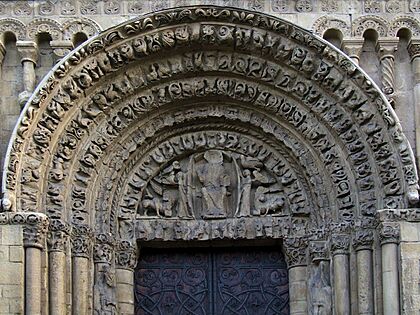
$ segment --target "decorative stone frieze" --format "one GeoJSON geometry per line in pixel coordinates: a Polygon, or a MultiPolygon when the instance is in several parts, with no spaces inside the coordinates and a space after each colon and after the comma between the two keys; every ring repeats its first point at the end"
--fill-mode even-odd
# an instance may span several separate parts
{"type": "Polygon", "coordinates": [[[399,223],[394,223],[384,222],[379,225],[379,238],[382,245],[384,244],[395,243],[399,243],[400,239],[400,227],[399,223]]]}
{"type": "Polygon", "coordinates": [[[80,224],[72,224],[71,239],[71,243],[72,247],[71,250],[72,256],[77,257],[81,257],[90,258],[92,254],[93,238],[92,229],[88,225],[80,224]]]}
{"type": "Polygon", "coordinates": [[[349,253],[350,241],[350,237],[349,235],[341,234],[333,234],[330,241],[331,243],[331,249],[330,249],[333,256],[336,255],[345,255],[349,253]]]}
{"type": "Polygon", "coordinates": [[[62,220],[58,219],[51,219],[50,221],[48,237],[47,241],[48,245],[48,251],[53,252],[57,251],[60,252],[64,252],[67,250],[70,234],[71,229],[69,224],[62,220]]]}
{"type": "Polygon", "coordinates": [[[134,270],[135,267],[137,263],[137,257],[138,253],[137,252],[136,247],[132,242],[125,240],[123,240],[118,242],[117,246],[115,259],[116,267],[122,269],[134,270]]]}
{"type": "Polygon", "coordinates": [[[305,237],[289,237],[284,239],[283,244],[284,249],[287,263],[289,269],[294,267],[301,266],[306,266],[308,263],[308,239],[305,237]]]}

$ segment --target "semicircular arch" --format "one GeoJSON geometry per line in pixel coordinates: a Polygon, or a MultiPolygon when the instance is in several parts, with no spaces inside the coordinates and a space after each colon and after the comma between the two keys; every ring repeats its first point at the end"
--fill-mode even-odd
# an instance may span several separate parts
{"type": "Polygon", "coordinates": [[[16,128],[8,150],[3,181],[5,210],[46,212],[52,219],[93,226],[102,233],[111,231],[115,237],[126,239],[135,227],[128,227],[137,217],[157,219],[190,216],[205,219],[224,217],[229,218],[269,216],[273,220],[300,220],[307,229],[315,229],[336,222],[350,222],[361,217],[373,217],[379,208],[403,208],[418,200],[417,174],[411,149],[392,108],[375,84],[350,59],[320,38],[286,21],[244,10],[202,6],[167,10],[138,18],[105,31],[78,48],[56,66],[27,103],[16,128]]]}

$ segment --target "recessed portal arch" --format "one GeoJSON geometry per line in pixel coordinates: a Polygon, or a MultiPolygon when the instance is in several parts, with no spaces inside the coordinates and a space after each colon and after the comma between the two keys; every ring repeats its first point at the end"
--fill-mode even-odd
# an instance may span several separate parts
{"type": "MultiPolygon", "coordinates": [[[[8,211],[45,213],[50,219],[52,236],[57,232],[60,239],[71,234],[74,270],[73,291],[79,293],[91,290],[81,277],[91,259],[95,264],[94,286],[96,291],[93,308],[99,313],[133,306],[122,295],[132,274],[137,241],[195,241],[253,239],[278,239],[284,242],[290,275],[297,284],[294,288],[305,287],[308,244],[312,261],[324,271],[329,269],[323,263],[329,260],[328,243],[332,253],[347,256],[350,238],[365,237],[372,243],[377,209],[404,208],[418,201],[417,175],[410,146],[389,103],[372,81],[345,55],[320,38],[286,21],[244,10],[200,6],[167,10],[138,18],[107,30],[79,47],[56,66],[35,92],[25,107],[10,144],[3,177],[3,208],[8,211]],[[116,269],[117,282],[107,283],[107,278],[116,269]],[[354,225],[368,234],[352,235],[354,225]],[[111,299],[104,307],[103,299],[111,299]]],[[[301,297],[290,291],[292,313],[306,312],[307,302],[311,305],[311,295],[301,297]]],[[[75,294],[73,304],[75,312],[82,315],[87,306],[75,294]]],[[[336,296],[336,307],[345,307],[350,304],[343,296],[336,296]]],[[[331,298],[325,293],[324,305],[331,308],[331,298]]],[[[373,294],[372,282],[364,288],[373,294]]]]}

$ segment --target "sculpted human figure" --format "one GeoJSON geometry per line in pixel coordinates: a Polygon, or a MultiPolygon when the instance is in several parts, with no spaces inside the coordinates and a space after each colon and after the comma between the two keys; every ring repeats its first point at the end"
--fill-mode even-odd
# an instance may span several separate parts
{"type": "Polygon", "coordinates": [[[202,185],[201,189],[203,200],[202,204],[203,208],[203,217],[208,218],[222,218],[226,217],[227,203],[227,197],[228,193],[227,189],[230,185],[230,178],[225,169],[223,163],[223,155],[221,151],[215,150],[209,150],[204,154],[204,158],[207,163],[198,167],[197,170],[198,179],[202,185]]]}
{"type": "Polygon", "coordinates": [[[251,188],[252,182],[251,171],[247,169],[245,169],[241,177],[241,187],[239,199],[239,203],[238,208],[236,214],[237,217],[247,217],[251,215],[251,188]]]}

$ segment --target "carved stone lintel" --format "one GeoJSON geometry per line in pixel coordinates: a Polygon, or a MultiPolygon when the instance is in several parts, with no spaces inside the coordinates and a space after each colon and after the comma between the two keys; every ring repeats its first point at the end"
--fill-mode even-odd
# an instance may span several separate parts
{"type": "Polygon", "coordinates": [[[35,42],[31,41],[17,41],[16,43],[17,49],[21,56],[21,62],[30,61],[36,65],[38,57],[38,46],[35,42]]]}
{"type": "Polygon", "coordinates": [[[70,227],[67,223],[62,220],[57,219],[53,219],[50,223],[48,237],[47,241],[48,245],[48,251],[51,252],[56,251],[65,252],[68,244],[70,232],[70,227]]]}
{"type": "Polygon", "coordinates": [[[31,213],[26,215],[25,222],[23,227],[23,231],[24,247],[35,247],[43,249],[45,244],[45,240],[47,233],[49,221],[47,216],[43,214],[39,213],[31,213]]]}
{"type": "Polygon", "coordinates": [[[289,268],[300,266],[305,266],[308,264],[307,259],[307,255],[308,241],[306,237],[288,237],[290,238],[285,238],[283,243],[284,245],[285,252],[287,263],[289,268]]]}
{"type": "Polygon", "coordinates": [[[312,262],[315,263],[329,259],[327,243],[326,241],[311,241],[309,245],[309,254],[312,262]]]}
{"type": "Polygon", "coordinates": [[[81,224],[77,224],[73,226],[71,236],[72,252],[72,256],[77,257],[81,257],[90,258],[92,251],[92,242],[93,244],[92,235],[92,231],[90,227],[86,225],[81,224]]]}
{"type": "Polygon", "coordinates": [[[349,39],[344,39],[342,43],[342,50],[353,60],[358,62],[362,49],[364,41],[363,39],[347,38],[349,39]]]}
{"type": "Polygon", "coordinates": [[[95,263],[105,263],[110,264],[112,263],[113,255],[113,245],[114,243],[112,238],[110,234],[100,233],[102,234],[97,234],[95,238],[95,243],[93,249],[93,259],[95,263]]]}
{"type": "Polygon", "coordinates": [[[369,229],[363,229],[361,228],[356,231],[353,238],[353,246],[356,251],[361,250],[371,250],[374,239],[374,235],[373,230],[369,229]]]}
{"type": "Polygon", "coordinates": [[[118,246],[116,254],[115,260],[117,268],[124,269],[133,270],[135,267],[137,263],[137,255],[135,246],[129,241],[123,240],[118,243],[118,246]]]}
{"type": "Polygon", "coordinates": [[[332,255],[347,254],[349,253],[350,239],[351,238],[347,235],[343,234],[333,234],[331,238],[331,249],[332,255]]]}
{"type": "Polygon", "coordinates": [[[380,224],[379,229],[379,237],[382,245],[390,243],[399,243],[400,237],[400,224],[396,223],[385,222],[380,224]]]}

